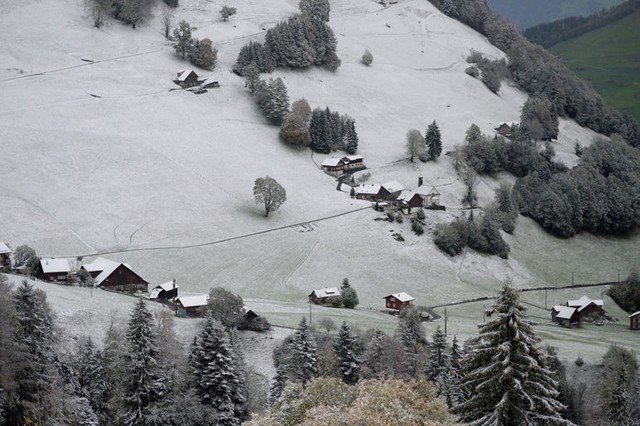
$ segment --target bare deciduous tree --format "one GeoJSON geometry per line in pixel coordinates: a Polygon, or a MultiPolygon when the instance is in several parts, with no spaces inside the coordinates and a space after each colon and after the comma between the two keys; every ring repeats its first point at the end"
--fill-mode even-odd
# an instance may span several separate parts
{"type": "Polygon", "coordinates": [[[174,14],[172,8],[165,4],[163,7],[161,21],[163,28],[164,35],[166,39],[170,39],[170,30],[173,23],[174,14]]]}

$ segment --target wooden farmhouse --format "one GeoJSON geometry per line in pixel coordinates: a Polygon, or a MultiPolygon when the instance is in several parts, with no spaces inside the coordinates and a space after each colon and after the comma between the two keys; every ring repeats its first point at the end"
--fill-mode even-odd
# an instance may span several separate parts
{"type": "Polygon", "coordinates": [[[179,296],[176,300],[177,315],[180,317],[198,317],[202,316],[202,312],[207,305],[208,295],[204,294],[201,295],[179,296]]]}
{"type": "Polygon", "coordinates": [[[640,311],[638,311],[628,316],[630,317],[629,318],[630,322],[630,329],[635,330],[640,330],[640,311]]]}
{"type": "Polygon", "coordinates": [[[175,280],[173,280],[157,286],[152,289],[149,295],[149,299],[156,300],[169,300],[178,297],[178,287],[175,282],[175,280]]]}
{"type": "Polygon", "coordinates": [[[553,321],[561,325],[568,326],[576,326],[580,324],[580,316],[576,308],[560,305],[556,305],[551,311],[552,322],[553,321]]]}
{"type": "Polygon", "coordinates": [[[10,256],[12,252],[10,248],[3,242],[0,241],[0,269],[5,266],[11,266],[10,256]]]}
{"type": "Polygon", "coordinates": [[[344,165],[344,172],[349,173],[361,170],[366,169],[363,161],[363,157],[359,155],[349,155],[341,159],[344,165]]]}
{"type": "Polygon", "coordinates": [[[495,128],[496,132],[500,135],[509,138],[512,136],[512,127],[505,123],[502,123],[499,127],[495,128]]]}
{"type": "Polygon", "coordinates": [[[385,305],[386,309],[397,311],[407,308],[412,306],[412,302],[416,299],[406,293],[402,292],[399,293],[391,294],[384,297],[385,301],[385,305]]]}
{"type": "Polygon", "coordinates": [[[606,312],[603,308],[603,300],[592,300],[586,296],[582,296],[581,298],[574,300],[567,300],[567,306],[575,308],[580,316],[581,319],[588,319],[601,318],[605,316],[606,312]]]}
{"type": "Polygon", "coordinates": [[[121,263],[103,258],[98,258],[94,262],[81,266],[95,279],[95,286],[99,286],[105,289],[124,292],[148,291],[148,282],[135,273],[128,264],[121,263]]]}
{"type": "Polygon", "coordinates": [[[198,76],[193,69],[188,69],[186,70],[182,70],[178,72],[176,77],[173,81],[180,86],[184,88],[193,87],[199,85],[200,81],[198,80],[198,76]]]}
{"type": "Polygon", "coordinates": [[[362,185],[355,188],[356,199],[360,199],[372,201],[379,201],[386,200],[390,199],[390,192],[381,185],[377,184],[371,184],[369,185],[362,185]]]}
{"type": "Polygon", "coordinates": [[[40,263],[42,268],[43,275],[43,279],[48,282],[68,282],[69,278],[69,275],[71,271],[68,259],[59,259],[47,258],[45,259],[41,259],[40,263]]]}
{"type": "Polygon", "coordinates": [[[322,170],[331,175],[336,176],[341,176],[344,172],[344,166],[345,166],[342,160],[343,159],[331,158],[323,161],[321,166],[322,170]]]}
{"type": "Polygon", "coordinates": [[[341,293],[339,288],[335,287],[319,289],[314,290],[310,293],[308,297],[310,302],[317,304],[323,304],[327,303],[331,299],[340,297],[341,293]]]}

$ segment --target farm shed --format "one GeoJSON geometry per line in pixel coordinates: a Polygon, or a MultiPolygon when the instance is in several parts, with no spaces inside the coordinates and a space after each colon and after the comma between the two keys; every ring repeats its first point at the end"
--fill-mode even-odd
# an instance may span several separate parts
{"type": "Polygon", "coordinates": [[[404,292],[399,293],[391,294],[384,297],[385,301],[385,308],[398,311],[410,307],[415,298],[404,292]]]}
{"type": "Polygon", "coordinates": [[[398,196],[397,200],[401,207],[412,209],[410,208],[417,208],[424,207],[426,203],[427,199],[427,195],[420,193],[415,193],[411,191],[404,191],[398,196]]]}
{"type": "Polygon", "coordinates": [[[193,87],[199,85],[200,81],[198,80],[198,76],[193,69],[188,69],[186,70],[182,70],[178,72],[176,77],[173,81],[180,86],[184,88],[193,87]]]}
{"type": "Polygon", "coordinates": [[[181,296],[176,299],[177,316],[182,317],[200,317],[202,314],[202,308],[207,307],[208,295],[203,294],[201,295],[181,296]]]}
{"type": "Polygon", "coordinates": [[[317,304],[325,304],[329,299],[334,298],[340,297],[341,293],[339,288],[335,287],[319,289],[314,290],[310,293],[308,297],[310,302],[317,304]]]}
{"type": "Polygon", "coordinates": [[[105,269],[96,276],[95,281],[95,285],[111,290],[125,292],[148,291],[148,283],[130,268],[127,264],[114,262],[109,263],[111,264],[106,265],[105,269]]]}
{"type": "Polygon", "coordinates": [[[159,300],[167,300],[176,298],[178,295],[178,287],[175,283],[175,280],[174,280],[158,285],[151,290],[149,297],[150,299],[159,300]]]}
{"type": "Polygon", "coordinates": [[[606,312],[603,308],[603,300],[593,300],[588,297],[583,295],[581,298],[574,300],[567,300],[567,306],[575,308],[579,314],[581,318],[598,318],[606,316],[606,312]]]}
{"type": "Polygon", "coordinates": [[[580,321],[580,316],[576,308],[567,306],[557,305],[551,310],[551,316],[553,321],[561,325],[568,326],[572,326],[579,325],[580,321]]]}
{"type": "Polygon", "coordinates": [[[12,252],[10,248],[3,242],[0,241],[0,270],[4,265],[10,266],[10,255],[12,252]]]}
{"type": "Polygon", "coordinates": [[[630,329],[635,330],[640,330],[640,311],[638,311],[628,316],[630,317],[629,318],[630,322],[630,329]]]}
{"type": "Polygon", "coordinates": [[[70,267],[68,259],[61,259],[47,258],[45,259],[41,259],[40,263],[42,268],[44,280],[48,282],[67,282],[69,279],[70,267]]]}

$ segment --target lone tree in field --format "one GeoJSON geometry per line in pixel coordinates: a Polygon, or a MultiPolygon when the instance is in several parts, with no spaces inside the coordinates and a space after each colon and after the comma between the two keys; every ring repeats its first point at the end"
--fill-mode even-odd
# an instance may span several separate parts
{"type": "Polygon", "coordinates": [[[228,21],[229,17],[236,14],[237,11],[235,7],[231,7],[226,5],[224,5],[220,11],[220,14],[224,22],[228,21]]]}
{"type": "Polygon", "coordinates": [[[365,50],[361,58],[361,63],[367,66],[371,65],[371,64],[373,61],[373,56],[371,52],[367,49],[368,50],[365,50]]]}
{"type": "Polygon", "coordinates": [[[552,377],[552,373],[545,365],[546,356],[537,346],[539,340],[535,335],[531,322],[525,319],[525,307],[520,304],[518,293],[506,282],[489,314],[497,317],[479,326],[480,335],[477,342],[461,360],[463,377],[461,383],[464,390],[470,395],[469,399],[455,408],[454,412],[460,416],[460,422],[478,425],[574,425],[569,421],[561,418],[560,414],[566,407],[556,400],[558,383],[552,377]]]}
{"type": "Polygon", "coordinates": [[[410,157],[411,162],[414,162],[414,157],[419,155],[425,152],[425,140],[419,130],[415,129],[412,129],[407,132],[406,141],[406,152],[410,157]]]}
{"type": "Polygon", "coordinates": [[[425,137],[428,153],[430,159],[434,160],[441,155],[442,150],[442,146],[441,135],[439,128],[435,120],[428,126],[425,137]]]}
{"type": "Polygon", "coordinates": [[[268,217],[270,212],[278,209],[286,200],[286,191],[276,180],[268,176],[261,178],[257,178],[254,184],[253,192],[256,204],[264,204],[265,210],[265,216],[268,217]]]}

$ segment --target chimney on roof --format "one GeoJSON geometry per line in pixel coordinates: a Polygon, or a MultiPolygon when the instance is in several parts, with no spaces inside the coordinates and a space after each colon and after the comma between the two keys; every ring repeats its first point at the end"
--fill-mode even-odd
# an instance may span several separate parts
{"type": "Polygon", "coordinates": [[[422,186],[423,184],[423,177],[421,174],[418,178],[418,187],[422,186]]]}

